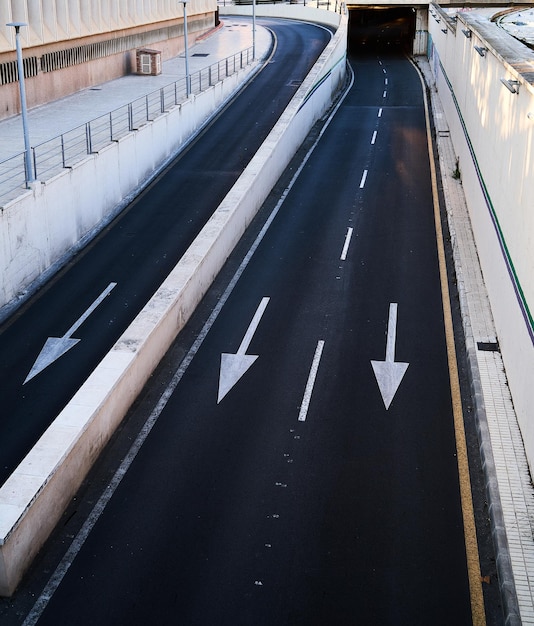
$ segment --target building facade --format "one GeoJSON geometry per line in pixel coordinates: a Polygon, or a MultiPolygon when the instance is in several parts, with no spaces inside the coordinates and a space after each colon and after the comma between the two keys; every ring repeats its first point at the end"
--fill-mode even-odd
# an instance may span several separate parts
{"type": "MultiPolygon", "coordinates": [[[[0,119],[16,114],[20,111],[14,28],[6,26],[13,21],[28,24],[20,29],[26,81],[27,106],[32,107],[86,88],[136,71],[136,49],[149,48],[160,50],[162,60],[178,55],[184,49],[184,3],[179,0],[1,0],[0,5],[0,119]]],[[[189,0],[187,5],[188,37],[190,46],[200,36],[216,26],[218,20],[216,0],[189,0]]]]}

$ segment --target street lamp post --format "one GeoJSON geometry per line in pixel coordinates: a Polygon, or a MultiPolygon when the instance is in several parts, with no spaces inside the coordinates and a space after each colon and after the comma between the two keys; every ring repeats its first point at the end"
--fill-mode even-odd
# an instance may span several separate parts
{"type": "Polygon", "coordinates": [[[253,35],[253,60],[257,59],[256,58],[256,0],[253,0],[252,5],[252,11],[253,23],[252,27],[253,35]]]}
{"type": "Polygon", "coordinates": [[[34,182],[33,168],[31,161],[30,143],[28,126],[26,100],[24,72],[20,39],[20,27],[28,25],[26,23],[20,22],[7,23],[7,25],[15,28],[16,51],[21,107],[25,152],[26,185],[28,188],[30,183],[34,182]]]}
{"type": "Polygon", "coordinates": [[[189,69],[189,60],[188,41],[187,18],[187,4],[189,0],[183,0],[184,18],[184,37],[185,57],[186,89],[186,96],[189,97],[191,90],[191,83],[189,69]]]}

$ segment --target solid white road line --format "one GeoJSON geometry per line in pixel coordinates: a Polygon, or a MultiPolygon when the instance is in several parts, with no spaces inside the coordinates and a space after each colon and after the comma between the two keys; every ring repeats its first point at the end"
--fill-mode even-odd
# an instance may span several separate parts
{"type": "Polygon", "coordinates": [[[298,420],[301,421],[305,421],[306,419],[318,369],[325,342],[323,340],[319,340],[317,346],[310,371],[304,394],[303,401],[300,410],[298,420]]]}

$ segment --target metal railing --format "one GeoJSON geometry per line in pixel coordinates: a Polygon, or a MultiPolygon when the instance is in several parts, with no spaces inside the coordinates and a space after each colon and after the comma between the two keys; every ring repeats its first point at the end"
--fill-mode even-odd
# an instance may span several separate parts
{"type": "MultiPolygon", "coordinates": [[[[64,169],[71,167],[78,162],[131,132],[137,130],[187,99],[186,88],[186,81],[185,77],[148,94],[31,148],[35,179],[41,182],[49,179],[64,169]]],[[[253,62],[253,47],[244,50],[217,62],[190,75],[191,94],[198,94],[253,62]]],[[[27,179],[24,161],[24,151],[0,162],[0,204],[15,197],[25,188],[27,179]]]]}

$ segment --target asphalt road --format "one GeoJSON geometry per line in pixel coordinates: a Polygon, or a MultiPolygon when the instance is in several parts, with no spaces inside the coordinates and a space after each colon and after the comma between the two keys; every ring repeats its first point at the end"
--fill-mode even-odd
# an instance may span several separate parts
{"type": "Polygon", "coordinates": [[[449,372],[421,84],[415,70],[405,58],[371,56],[355,61],[356,82],[287,196],[223,307],[184,367],[160,406],[151,413],[159,418],[105,508],[100,509],[91,532],[62,566],[65,575],[44,609],[39,624],[101,624],[274,625],[289,624],[464,625],[472,622],[449,372]],[[383,395],[372,362],[404,363],[402,377],[383,395]],[[247,370],[221,389],[221,364],[233,361],[222,354],[250,355],[247,370]]]}
{"type": "Polygon", "coordinates": [[[330,38],[328,30],[312,25],[263,21],[276,35],[276,49],[271,60],[247,88],[187,151],[63,271],[49,283],[20,311],[0,327],[0,396],[2,400],[0,427],[0,484],[3,483],[145,304],[180,258],[236,180],[265,138],[330,38]],[[63,356],[37,375],[24,383],[47,339],[67,335],[104,291],[114,283],[109,294],[70,336],[80,341],[63,356]]]}

